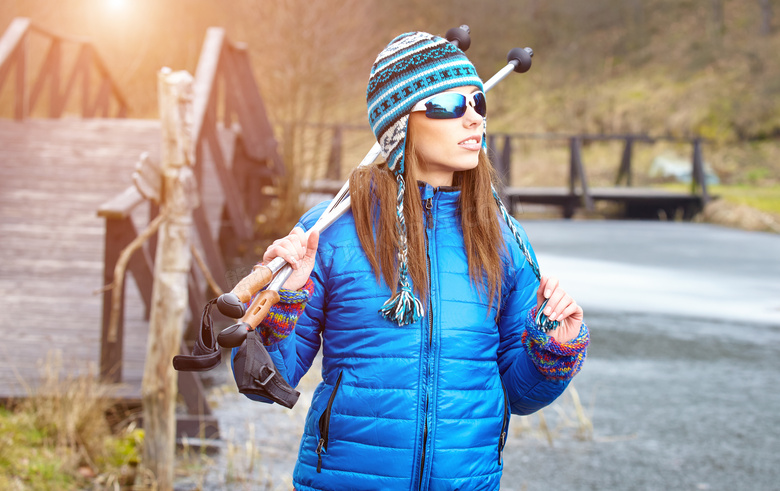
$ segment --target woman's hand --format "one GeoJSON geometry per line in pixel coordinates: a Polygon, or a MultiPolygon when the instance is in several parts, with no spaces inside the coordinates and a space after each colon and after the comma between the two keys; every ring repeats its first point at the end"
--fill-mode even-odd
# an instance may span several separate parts
{"type": "Polygon", "coordinates": [[[319,235],[317,231],[304,232],[301,228],[295,227],[288,236],[275,241],[267,249],[263,255],[263,262],[267,263],[277,257],[281,257],[287,261],[294,270],[282,288],[289,290],[299,290],[305,285],[314,266],[318,243],[319,235]]]}
{"type": "Polygon", "coordinates": [[[537,292],[537,308],[540,308],[545,299],[549,300],[543,312],[550,320],[559,322],[559,327],[546,333],[560,343],[569,342],[579,334],[583,318],[583,310],[560,286],[557,278],[542,276],[540,286],[537,292]]]}

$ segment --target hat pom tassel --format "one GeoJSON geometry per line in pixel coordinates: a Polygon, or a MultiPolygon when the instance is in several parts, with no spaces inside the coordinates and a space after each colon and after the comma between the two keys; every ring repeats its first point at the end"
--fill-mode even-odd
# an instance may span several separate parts
{"type": "Polygon", "coordinates": [[[423,313],[422,303],[414,295],[409,286],[402,286],[396,294],[385,302],[383,306],[379,311],[384,318],[395,322],[400,326],[407,325],[417,321],[422,317],[423,313]]]}

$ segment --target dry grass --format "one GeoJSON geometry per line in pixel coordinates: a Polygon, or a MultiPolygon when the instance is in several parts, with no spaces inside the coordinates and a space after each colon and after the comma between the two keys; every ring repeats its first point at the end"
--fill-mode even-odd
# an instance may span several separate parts
{"type": "Polygon", "coordinates": [[[511,425],[511,430],[514,437],[529,436],[533,438],[546,440],[552,447],[556,440],[562,440],[568,438],[574,438],[580,440],[593,440],[593,426],[591,418],[592,408],[587,410],[582,404],[578,392],[574,386],[570,385],[561,397],[549,407],[530,415],[514,419],[511,425]],[[552,413],[549,423],[548,415],[552,413]]]}
{"type": "Polygon", "coordinates": [[[138,452],[142,436],[139,431],[127,428],[115,433],[109,424],[112,402],[110,390],[99,383],[93,371],[80,377],[62,376],[64,372],[61,353],[52,351],[41,368],[41,385],[30,389],[29,396],[10,410],[0,412],[0,488],[16,490],[82,489],[90,487],[97,489],[117,489],[133,482],[139,457],[138,452]]]}

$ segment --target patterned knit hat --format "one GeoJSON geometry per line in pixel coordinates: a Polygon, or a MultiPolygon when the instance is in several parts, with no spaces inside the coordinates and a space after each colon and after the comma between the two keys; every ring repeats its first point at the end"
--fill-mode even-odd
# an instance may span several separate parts
{"type": "Polygon", "coordinates": [[[449,89],[464,86],[475,86],[483,91],[483,85],[473,65],[461,50],[443,38],[422,32],[411,32],[395,37],[377,57],[372,68],[367,89],[367,99],[369,122],[382,150],[382,154],[390,170],[396,177],[398,188],[396,208],[397,214],[399,279],[397,293],[386,302],[380,311],[384,317],[403,325],[417,321],[423,314],[422,304],[414,295],[408,276],[407,234],[403,206],[405,186],[404,177],[404,157],[408,121],[411,110],[418,101],[449,89]]]}

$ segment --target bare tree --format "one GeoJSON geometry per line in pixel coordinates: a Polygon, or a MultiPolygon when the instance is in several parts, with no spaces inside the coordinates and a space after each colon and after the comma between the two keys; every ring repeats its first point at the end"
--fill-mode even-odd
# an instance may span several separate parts
{"type": "Polygon", "coordinates": [[[767,36],[771,35],[772,31],[772,9],[771,0],[758,0],[761,8],[761,18],[762,18],[760,31],[762,35],[767,36]]]}

